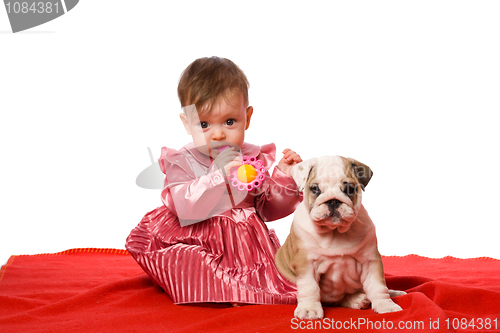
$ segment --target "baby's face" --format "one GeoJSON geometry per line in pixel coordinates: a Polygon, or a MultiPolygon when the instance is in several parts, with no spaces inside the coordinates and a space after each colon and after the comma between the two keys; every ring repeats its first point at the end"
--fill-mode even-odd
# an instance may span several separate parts
{"type": "Polygon", "coordinates": [[[217,149],[227,146],[231,146],[238,149],[243,145],[245,131],[249,126],[253,108],[251,107],[246,108],[243,97],[239,97],[229,103],[222,99],[213,106],[212,110],[208,114],[200,115],[195,111],[187,111],[187,114],[181,113],[180,117],[188,134],[192,136],[195,145],[201,153],[211,156],[215,159],[221,150],[217,149]]]}

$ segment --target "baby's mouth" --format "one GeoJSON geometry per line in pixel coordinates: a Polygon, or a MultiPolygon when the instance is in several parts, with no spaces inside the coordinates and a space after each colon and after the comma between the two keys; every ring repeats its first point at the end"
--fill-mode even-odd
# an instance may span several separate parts
{"type": "Polygon", "coordinates": [[[240,151],[240,147],[238,147],[238,145],[228,142],[212,142],[210,145],[211,150],[213,150],[217,153],[220,153],[228,149],[232,148],[237,151],[240,151]]]}
{"type": "Polygon", "coordinates": [[[219,151],[220,152],[221,152],[225,150],[230,148],[230,146],[228,145],[222,145],[224,146],[220,146],[213,148],[219,151]]]}
{"type": "Polygon", "coordinates": [[[215,158],[225,150],[230,148],[231,147],[227,144],[223,144],[216,146],[212,144],[211,144],[209,145],[208,146],[208,155],[210,155],[210,157],[215,158]]]}

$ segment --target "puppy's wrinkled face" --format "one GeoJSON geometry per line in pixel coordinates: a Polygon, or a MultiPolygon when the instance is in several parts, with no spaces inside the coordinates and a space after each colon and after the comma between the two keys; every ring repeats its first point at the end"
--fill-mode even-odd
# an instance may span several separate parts
{"type": "Polygon", "coordinates": [[[328,156],[326,157],[316,158],[299,163],[292,170],[292,175],[299,188],[304,191],[304,200],[310,216],[313,222],[321,229],[332,230],[336,229],[342,233],[348,230],[352,222],[356,219],[361,203],[362,192],[372,176],[372,172],[369,167],[353,159],[339,156],[328,156]]]}

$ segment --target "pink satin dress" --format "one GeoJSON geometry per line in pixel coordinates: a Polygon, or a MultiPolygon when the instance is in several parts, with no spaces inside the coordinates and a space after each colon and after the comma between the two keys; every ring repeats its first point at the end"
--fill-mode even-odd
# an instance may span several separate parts
{"type": "MultiPolygon", "coordinates": [[[[282,277],[275,266],[274,257],[280,243],[273,229],[269,231],[264,222],[276,220],[292,213],[301,200],[301,196],[293,180],[275,167],[272,176],[266,171],[266,178],[261,185],[249,192],[241,192],[227,184],[227,178],[215,167],[209,157],[200,153],[191,143],[177,151],[164,147],[160,159],[160,167],[166,175],[162,199],[164,205],[146,214],[137,227],[132,230],[126,242],[126,248],[155,283],[164,289],[176,304],[202,302],[230,302],[260,304],[296,304],[297,287],[282,277]]],[[[241,148],[243,156],[255,156],[268,170],[275,160],[276,147],[272,143],[261,147],[245,143],[241,148]]]]}

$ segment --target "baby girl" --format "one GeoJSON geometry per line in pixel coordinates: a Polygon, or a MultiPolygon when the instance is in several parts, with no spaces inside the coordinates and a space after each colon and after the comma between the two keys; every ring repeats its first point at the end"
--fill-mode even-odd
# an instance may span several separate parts
{"type": "Polygon", "coordinates": [[[146,214],[139,224],[130,234],[126,243],[126,248],[150,277],[155,282],[165,290],[175,303],[214,302],[269,304],[296,304],[296,287],[281,277],[274,264],[274,256],[280,245],[274,231],[267,228],[264,222],[276,220],[291,214],[302,199],[290,174],[291,168],[302,160],[298,154],[288,148],[283,151],[283,157],[270,175],[268,171],[275,160],[276,149],[274,143],[259,147],[245,142],[245,132],[249,127],[253,111],[248,101],[248,81],[241,69],[228,59],[213,57],[196,60],[185,69],[179,83],[178,93],[183,111],[180,116],[185,129],[192,138],[192,142],[178,150],[163,147],[159,163],[165,176],[165,185],[161,196],[164,205],[146,214]],[[228,176],[232,170],[242,164],[242,155],[260,160],[265,170],[265,178],[259,186],[243,190],[231,186],[228,176]]]}

